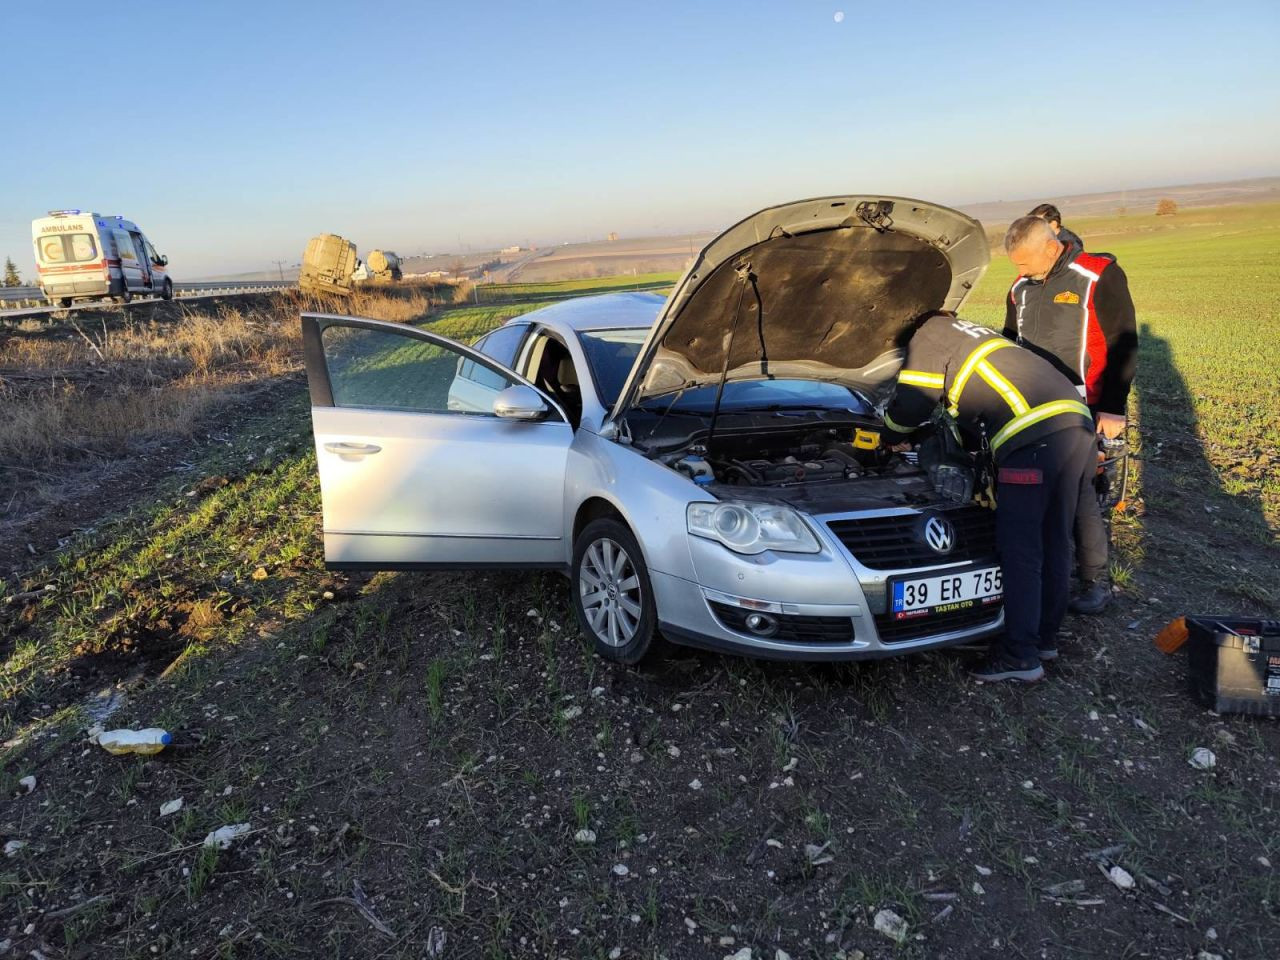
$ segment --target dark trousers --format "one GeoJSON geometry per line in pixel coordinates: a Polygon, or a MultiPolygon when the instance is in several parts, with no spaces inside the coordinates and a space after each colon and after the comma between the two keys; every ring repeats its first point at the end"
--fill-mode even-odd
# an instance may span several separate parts
{"type": "MultiPolygon", "coordinates": [[[[1096,493],[1091,481],[1089,488],[1079,498],[1074,527],[1074,536],[1078,571],[1081,580],[1089,583],[1108,580],[1108,538],[1102,511],[1098,504],[1096,493]]],[[[1092,482],[1097,465],[1088,474],[1092,482]]]]}
{"type": "Polygon", "coordinates": [[[1006,631],[996,647],[1006,659],[1026,668],[1038,663],[1038,649],[1053,647],[1068,605],[1071,539],[1081,497],[1093,498],[1092,478],[1096,467],[1096,441],[1091,430],[1075,426],[1052,433],[1037,443],[1012,451],[1000,461],[997,501],[997,547],[1003,570],[1006,631]]]}

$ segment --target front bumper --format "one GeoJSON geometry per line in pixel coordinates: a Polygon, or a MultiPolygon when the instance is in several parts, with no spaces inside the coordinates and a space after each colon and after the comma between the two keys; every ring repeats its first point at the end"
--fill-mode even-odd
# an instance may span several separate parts
{"type": "Polygon", "coordinates": [[[823,661],[866,659],[899,655],[974,641],[1002,631],[1004,623],[1002,606],[974,607],[965,617],[941,619],[935,632],[917,628],[906,632],[888,630],[882,637],[879,624],[887,624],[887,584],[892,577],[971,569],[993,563],[995,558],[886,570],[865,568],[832,534],[824,521],[812,524],[823,549],[813,555],[769,553],[749,557],[737,554],[714,542],[690,535],[689,544],[696,580],[650,571],[662,633],[675,643],[769,659],[823,661]],[[771,636],[754,635],[745,625],[752,613],[766,613],[778,626],[771,636]]]}

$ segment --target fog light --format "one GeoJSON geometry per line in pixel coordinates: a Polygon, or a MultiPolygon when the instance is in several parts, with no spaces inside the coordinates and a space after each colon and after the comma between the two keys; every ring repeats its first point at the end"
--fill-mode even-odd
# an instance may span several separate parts
{"type": "Polygon", "coordinates": [[[777,629],[777,621],[770,615],[759,613],[751,613],[745,619],[746,628],[757,636],[767,637],[773,635],[777,629]]]}

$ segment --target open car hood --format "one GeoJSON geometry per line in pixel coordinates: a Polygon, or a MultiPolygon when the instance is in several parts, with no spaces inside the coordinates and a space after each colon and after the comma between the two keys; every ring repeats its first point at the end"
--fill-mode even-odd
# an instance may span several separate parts
{"type": "Polygon", "coordinates": [[[765,209],[737,223],[707,245],[672,291],[640,353],[614,410],[615,418],[637,404],[686,389],[717,383],[723,373],[730,380],[777,378],[821,380],[845,384],[874,398],[894,379],[902,358],[894,340],[917,318],[942,310],[957,311],[990,262],[988,244],[980,222],[954,210],[917,200],[875,196],[846,196],[805,200],[765,209]]]}

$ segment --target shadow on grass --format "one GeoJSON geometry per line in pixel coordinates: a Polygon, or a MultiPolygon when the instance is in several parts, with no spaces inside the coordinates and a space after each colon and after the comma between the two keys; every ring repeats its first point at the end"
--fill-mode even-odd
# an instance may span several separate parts
{"type": "MultiPolygon", "coordinates": [[[[1280,558],[1257,488],[1234,482],[1211,461],[1201,434],[1195,396],[1177,366],[1170,342],[1143,325],[1136,382],[1141,412],[1137,453],[1140,459],[1143,512],[1141,542],[1131,551],[1138,571],[1159,583],[1176,585],[1181,594],[1176,601],[1212,607],[1211,613],[1275,613],[1280,599],[1275,571],[1280,558]]],[[[1123,549],[1127,544],[1123,533],[1117,538],[1123,549]]]]}

